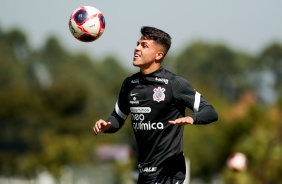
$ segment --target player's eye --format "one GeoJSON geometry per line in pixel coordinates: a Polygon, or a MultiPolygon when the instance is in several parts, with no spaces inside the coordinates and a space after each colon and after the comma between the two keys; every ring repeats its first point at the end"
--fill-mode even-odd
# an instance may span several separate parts
{"type": "Polygon", "coordinates": [[[146,43],[142,43],[142,47],[144,48],[148,48],[148,44],[146,43]]]}

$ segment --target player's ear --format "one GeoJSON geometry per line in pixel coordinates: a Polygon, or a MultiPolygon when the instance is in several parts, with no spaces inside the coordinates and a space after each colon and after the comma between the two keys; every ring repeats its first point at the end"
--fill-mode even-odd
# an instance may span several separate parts
{"type": "Polygon", "coordinates": [[[156,60],[161,61],[162,60],[164,56],[164,52],[163,51],[159,51],[156,55],[156,60]]]}

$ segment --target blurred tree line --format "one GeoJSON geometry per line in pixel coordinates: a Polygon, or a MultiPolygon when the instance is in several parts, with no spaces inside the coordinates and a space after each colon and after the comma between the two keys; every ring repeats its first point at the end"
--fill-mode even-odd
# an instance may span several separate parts
{"type": "MultiPolygon", "coordinates": [[[[42,48],[32,49],[29,44],[26,35],[21,30],[15,29],[5,32],[0,29],[0,175],[14,175],[18,174],[32,176],[37,166],[44,166],[57,177],[62,165],[98,164],[99,160],[95,155],[95,146],[107,143],[116,144],[124,143],[131,144],[134,139],[130,123],[126,123],[121,131],[111,135],[95,137],[92,131],[93,123],[100,118],[105,118],[112,112],[123,79],[132,73],[124,68],[114,56],[107,56],[102,60],[91,58],[85,53],[70,53],[62,46],[56,37],[50,37],[42,48]]],[[[185,46],[179,54],[170,53],[164,62],[165,67],[185,78],[209,101],[213,104],[219,114],[219,121],[207,126],[185,126],[184,141],[185,154],[191,161],[191,178],[200,178],[209,183],[215,176],[219,176],[227,183],[254,183],[273,184],[282,182],[282,123],[282,44],[274,43],[266,47],[258,54],[254,56],[247,53],[236,51],[224,45],[207,43],[198,41],[185,46]],[[248,168],[245,172],[235,173],[230,171],[226,166],[226,160],[230,154],[237,151],[245,153],[248,158],[248,168]]]]}

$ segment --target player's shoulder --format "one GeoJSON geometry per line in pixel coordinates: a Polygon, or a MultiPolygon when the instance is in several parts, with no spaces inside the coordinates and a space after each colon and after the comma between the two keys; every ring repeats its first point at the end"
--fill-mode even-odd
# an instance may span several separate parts
{"type": "Polygon", "coordinates": [[[167,69],[163,68],[159,69],[161,70],[161,75],[166,78],[169,79],[173,77],[174,76],[176,76],[176,74],[172,72],[167,69]]]}
{"type": "Polygon", "coordinates": [[[173,90],[182,90],[184,89],[189,90],[187,89],[191,90],[195,90],[194,89],[188,80],[170,71],[166,70],[165,69],[165,74],[169,80],[169,82],[173,90]]]}
{"type": "Polygon", "coordinates": [[[163,77],[167,78],[172,83],[181,83],[179,84],[187,83],[188,81],[182,77],[166,69],[163,69],[163,77]]]}

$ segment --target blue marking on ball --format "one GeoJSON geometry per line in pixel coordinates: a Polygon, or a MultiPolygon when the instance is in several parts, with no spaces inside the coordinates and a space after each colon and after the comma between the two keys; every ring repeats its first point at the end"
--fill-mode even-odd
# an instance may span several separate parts
{"type": "Polygon", "coordinates": [[[76,23],[81,24],[87,19],[88,15],[88,13],[84,10],[80,10],[75,14],[74,19],[76,22],[76,23]]]}

